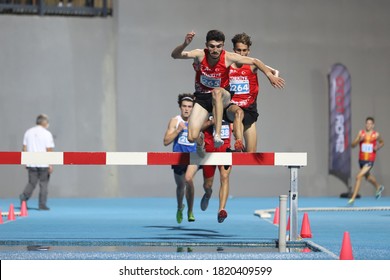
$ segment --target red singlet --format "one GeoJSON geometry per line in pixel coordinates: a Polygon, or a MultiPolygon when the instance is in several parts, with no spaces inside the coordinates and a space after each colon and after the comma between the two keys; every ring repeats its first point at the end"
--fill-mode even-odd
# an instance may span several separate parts
{"type": "MultiPolygon", "coordinates": [[[[221,147],[217,148],[214,147],[213,132],[214,134],[214,126],[212,126],[205,130],[204,133],[205,148],[206,152],[226,152],[227,149],[230,148],[231,142],[231,132],[230,125],[228,122],[224,121],[222,122],[221,137],[224,142],[224,143],[221,147]]],[[[215,174],[216,166],[204,165],[203,168],[203,174],[204,178],[210,178],[214,176],[215,174]]]]}
{"type": "Polygon", "coordinates": [[[213,137],[214,131],[214,126],[211,126],[204,131],[204,135],[205,147],[206,152],[226,152],[226,148],[230,148],[231,142],[231,133],[230,124],[227,122],[223,120],[222,122],[221,133],[221,138],[224,142],[224,144],[219,148],[218,149],[214,147],[214,141],[213,137]]]}
{"type": "Polygon", "coordinates": [[[377,145],[377,132],[373,130],[371,134],[367,134],[365,130],[361,130],[361,134],[364,138],[364,140],[360,142],[360,147],[359,160],[367,161],[371,161],[374,162],[376,157],[376,153],[375,149],[377,145]]]}
{"type": "Polygon", "coordinates": [[[209,93],[215,88],[229,88],[229,69],[225,63],[225,50],[222,50],[219,60],[214,66],[210,66],[207,59],[209,52],[207,49],[204,49],[205,55],[203,60],[199,63],[194,63],[193,66],[196,72],[195,81],[195,91],[201,93],[209,93]]]}
{"type": "Polygon", "coordinates": [[[247,108],[256,103],[257,98],[259,90],[259,87],[257,73],[253,72],[250,65],[243,65],[239,68],[230,67],[229,75],[230,85],[230,90],[235,93],[232,98],[231,102],[237,105],[242,108],[247,108]]]}

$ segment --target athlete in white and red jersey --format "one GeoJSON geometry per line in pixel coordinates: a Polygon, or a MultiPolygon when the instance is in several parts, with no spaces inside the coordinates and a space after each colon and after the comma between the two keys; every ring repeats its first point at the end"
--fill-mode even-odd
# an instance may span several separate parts
{"type": "Polygon", "coordinates": [[[217,148],[222,145],[221,132],[223,114],[223,110],[229,105],[230,99],[230,93],[223,87],[228,86],[226,81],[229,67],[234,63],[241,65],[247,64],[254,65],[264,73],[275,88],[284,88],[284,80],[273,75],[269,68],[261,61],[255,58],[245,57],[235,53],[229,52],[223,50],[225,38],[224,34],[220,31],[216,30],[212,30],[207,33],[206,40],[206,49],[197,49],[189,51],[184,51],[194,38],[195,32],[188,33],[185,37],[185,41],[174,49],[171,54],[174,59],[192,59],[195,65],[196,75],[195,90],[201,92],[195,92],[196,98],[193,110],[189,120],[189,128],[188,140],[191,142],[197,142],[198,147],[197,149],[200,156],[204,156],[203,145],[201,134],[201,128],[207,119],[210,112],[212,112],[215,119],[215,127],[214,144],[217,148]]]}
{"type": "MultiPolygon", "coordinates": [[[[203,126],[205,146],[206,152],[229,152],[230,150],[231,143],[232,125],[224,120],[222,122],[221,137],[224,143],[221,147],[217,148],[214,147],[213,139],[213,135],[215,132],[214,125],[214,121],[211,116],[208,121],[203,126]]],[[[227,212],[225,209],[229,193],[229,178],[231,171],[231,166],[218,166],[220,177],[219,205],[217,219],[220,224],[227,218],[227,212]]],[[[205,193],[202,198],[201,203],[201,208],[204,212],[207,208],[212,192],[212,186],[213,184],[216,166],[203,165],[203,171],[204,183],[203,185],[205,193]]]]}
{"type": "Polygon", "coordinates": [[[353,205],[356,197],[360,189],[361,182],[364,176],[375,188],[376,190],[376,198],[379,199],[384,189],[384,186],[379,184],[374,177],[370,172],[374,164],[376,158],[376,154],[378,150],[384,146],[384,142],[381,136],[378,132],[374,130],[375,123],[374,118],[370,117],[366,118],[365,130],[361,130],[351,144],[352,147],[355,147],[359,144],[360,149],[359,154],[359,162],[360,170],[356,177],[356,180],[353,193],[351,198],[348,203],[349,207],[353,205]]]}
{"type": "MultiPolygon", "coordinates": [[[[259,90],[259,86],[257,74],[258,67],[255,65],[246,65],[238,63],[235,63],[231,65],[229,73],[230,81],[230,90],[234,94],[232,98],[231,103],[225,111],[225,119],[234,123],[234,135],[236,140],[235,147],[234,145],[236,151],[256,152],[257,148],[257,139],[256,122],[258,118],[257,103],[257,98],[259,90]],[[243,142],[243,137],[245,140],[245,148],[243,142]]],[[[250,46],[252,45],[251,38],[245,32],[234,36],[232,40],[234,52],[243,56],[248,56],[250,52],[250,46]]],[[[278,76],[279,72],[271,67],[265,66],[271,71],[274,76],[278,76]]]]}

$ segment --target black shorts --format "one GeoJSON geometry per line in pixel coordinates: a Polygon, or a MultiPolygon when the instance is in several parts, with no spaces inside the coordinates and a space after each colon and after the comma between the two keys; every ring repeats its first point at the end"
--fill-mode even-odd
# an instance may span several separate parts
{"type": "Polygon", "coordinates": [[[371,161],[359,160],[359,165],[361,169],[365,166],[369,166],[370,167],[368,171],[365,175],[366,177],[370,175],[370,172],[373,167],[374,163],[375,162],[371,161]]]}
{"type": "MultiPolygon", "coordinates": [[[[212,99],[212,94],[210,93],[204,93],[196,92],[194,93],[195,99],[195,103],[199,104],[200,106],[206,110],[207,110],[208,113],[212,113],[213,108],[212,99]]],[[[231,99],[234,94],[235,93],[230,92],[229,89],[224,89],[228,92],[229,92],[231,97],[230,97],[231,99]]]]}
{"type": "MultiPolygon", "coordinates": [[[[186,173],[188,165],[172,165],[171,168],[173,169],[174,173],[180,176],[186,173]]],[[[202,166],[198,166],[198,170],[203,168],[202,167],[202,166]]]]}
{"type": "MultiPolygon", "coordinates": [[[[243,108],[239,107],[243,110],[244,114],[244,117],[243,122],[244,126],[250,126],[254,123],[257,122],[259,114],[258,115],[257,104],[256,102],[249,107],[247,108],[243,108]]],[[[224,120],[229,121],[227,122],[233,123],[233,121],[228,118],[226,110],[231,106],[236,104],[232,103],[224,110],[224,120]]]]}
{"type": "Polygon", "coordinates": [[[174,172],[174,173],[180,176],[184,174],[185,174],[185,173],[187,170],[188,165],[172,165],[171,169],[172,168],[174,172]]]}
{"type": "Polygon", "coordinates": [[[194,93],[195,99],[195,103],[199,104],[199,105],[210,113],[212,113],[213,106],[212,105],[212,94],[210,93],[202,93],[196,92],[194,93]]]}
{"type": "Polygon", "coordinates": [[[359,165],[361,169],[365,166],[369,166],[370,168],[371,171],[372,166],[373,168],[374,162],[372,161],[359,160],[359,165]]]}

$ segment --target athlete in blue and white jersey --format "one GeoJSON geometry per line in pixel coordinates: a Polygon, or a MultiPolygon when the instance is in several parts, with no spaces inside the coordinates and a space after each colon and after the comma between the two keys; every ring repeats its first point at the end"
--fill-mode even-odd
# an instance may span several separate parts
{"type": "MultiPolygon", "coordinates": [[[[180,94],[178,97],[178,102],[180,110],[180,115],[173,117],[170,121],[164,137],[164,145],[167,146],[173,143],[173,152],[196,152],[196,143],[192,143],[188,141],[188,119],[191,113],[194,103],[194,98],[193,94],[180,94]]],[[[180,224],[183,219],[183,211],[185,207],[183,203],[184,194],[185,194],[188,206],[188,210],[187,214],[189,222],[194,222],[195,218],[193,213],[194,191],[194,184],[193,179],[200,166],[196,165],[174,165],[172,168],[174,172],[174,176],[177,187],[176,190],[177,203],[178,207],[176,215],[177,222],[180,224]]]]}

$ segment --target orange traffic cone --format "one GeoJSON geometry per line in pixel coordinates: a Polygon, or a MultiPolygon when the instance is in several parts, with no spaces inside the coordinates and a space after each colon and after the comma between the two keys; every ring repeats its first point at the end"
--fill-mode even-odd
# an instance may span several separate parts
{"type": "Polygon", "coordinates": [[[289,214],[288,219],[287,226],[286,227],[286,231],[290,231],[290,216],[289,214]]]}
{"type": "Polygon", "coordinates": [[[273,224],[278,225],[279,223],[279,208],[278,206],[275,210],[273,224]]]}
{"type": "Polygon", "coordinates": [[[0,208],[0,224],[3,224],[2,212],[0,208]]]}
{"type": "Polygon", "coordinates": [[[10,204],[8,215],[8,219],[9,221],[13,221],[15,220],[14,205],[12,204],[10,204]]]}
{"type": "Polygon", "coordinates": [[[24,217],[28,216],[27,205],[26,206],[26,201],[22,201],[21,208],[21,212],[20,216],[23,217],[24,217]]]}
{"type": "Polygon", "coordinates": [[[352,260],[354,259],[353,255],[351,242],[349,232],[344,232],[344,233],[340,255],[339,259],[342,260],[352,260]]]}
{"type": "Polygon", "coordinates": [[[300,236],[303,238],[312,238],[312,234],[311,232],[309,220],[308,215],[307,213],[304,213],[304,215],[301,230],[300,236]]]}

